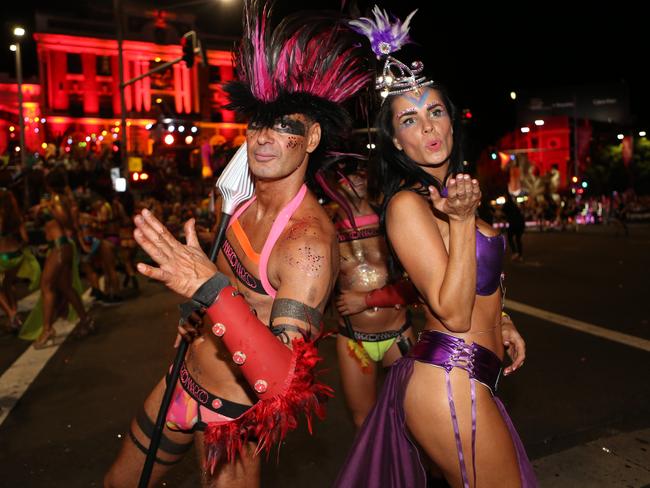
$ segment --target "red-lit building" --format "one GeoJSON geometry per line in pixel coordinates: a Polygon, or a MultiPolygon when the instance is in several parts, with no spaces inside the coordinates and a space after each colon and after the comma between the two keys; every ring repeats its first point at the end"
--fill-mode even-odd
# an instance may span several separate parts
{"type": "MultiPolygon", "coordinates": [[[[102,151],[119,139],[121,107],[119,84],[118,44],[114,37],[115,27],[113,23],[89,22],[83,19],[65,19],[36,14],[36,31],[33,35],[37,50],[39,82],[23,84],[26,146],[30,152],[45,150],[50,144],[64,151],[102,151]]],[[[208,66],[204,67],[197,61],[191,69],[182,62],[133,84],[124,90],[127,115],[128,152],[143,155],[151,154],[166,130],[149,131],[148,127],[157,122],[175,125],[174,146],[199,149],[204,158],[213,148],[227,141],[239,146],[244,138],[245,125],[236,122],[234,113],[223,109],[224,96],[220,86],[233,78],[232,53],[226,49],[207,49],[208,66]]],[[[162,63],[182,56],[180,37],[193,26],[193,17],[155,11],[132,15],[125,22],[126,29],[123,50],[125,80],[135,77],[162,63]]],[[[5,153],[18,138],[17,84],[0,83],[0,153],[5,153]]],[[[202,39],[203,43],[210,45],[210,39],[202,39]]]]}
{"type": "MultiPolygon", "coordinates": [[[[567,185],[572,171],[570,167],[572,159],[571,152],[572,145],[571,138],[571,127],[568,117],[556,116],[543,119],[543,125],[536,125],[534,122],[504,136],[499,142],[499,155],[502,166],[510,165],[510,177],[509,186],[511,191],[515,193],[519,190],[518,182],[521,178],[522,167],[510,162],[518,161],[517,156],[525,156],[534,169],[537,175],[545,175],[556,169],[559,173],[559,183],[561,188],[567,185]]],[[[538,123],[542,123],[542,119],[538,119],[538,123]]],[[[520,157],[519,162],[524,158],[520,157]]]]}
{"type": "MultiPolygon", "coordinates": [[[[17,84],[6,80],[0,80],[0,154],[4,154],[9,150],[13,150],[17,147],[19,138],[17,84]]],[[[41,88],[39,84],[27,81],[23,86],[23,110],[25,119],[26,141],[27,147],[37,149],[42,142],[44,134],[42,132],[43,126],[40,122],[41,88]]]]}
{"type": "Polygon", "coordinates": [[[624,127],[630,123],[629,94],[625,83],[611,85],[587,86],[550,90],[521,97],[518,101],[517,128],[500,139],[497,145],[498,159],[502,169],[508,171],[508,186],[511,193],[517,194],[533,182],[537,185],[540,179],[549,182],[551,192],[569,188],[573,176],[579,176],[587,165],[595,122],[600,129],[624,127]]]}

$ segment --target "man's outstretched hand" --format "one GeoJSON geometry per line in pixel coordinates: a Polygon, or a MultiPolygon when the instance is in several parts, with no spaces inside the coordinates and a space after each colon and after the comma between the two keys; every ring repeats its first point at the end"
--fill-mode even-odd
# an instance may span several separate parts
{"type": "Polygon", "coordinates": [[[135,225],[134,238],[147,254],[157,263],[158,267],[149,266],[143,263],[138,263],[137,268],[139,272],[146,276],[164,283],[168,288],[185,297],[190,298],[197,290],[203,284],[217,272],[216,266],[201,249],[195,228],[195,219],[190,219],[184,225],[187,245],[177,241],[167,229],[149,210],[145,209],[134,218],[135,225]]]}

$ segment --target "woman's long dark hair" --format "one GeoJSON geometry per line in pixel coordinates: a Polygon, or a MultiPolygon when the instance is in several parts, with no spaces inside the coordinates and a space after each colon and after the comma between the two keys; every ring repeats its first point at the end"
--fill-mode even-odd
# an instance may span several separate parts
{"type": "Polygon", "coordinates": [[[374,176],[378,180],[373,184],[382,191],[383,199],[381,217],[383,225],[388,203],[395,194],[402,190],[414,187],[418,193],[428,196],[428,186],[434,186],[441,192],[448,177],[462,171],[461,127],[456,107],[450,99],[446,91],[442,86],[435,84],[429,87],[438,92],[450,118],[453,130],[453,145],[449,160],[449,165],[444,181],[440,181],[426,172],[402,151],[397,149],[393,141],[395,134],[392,120],[394,116],[390,97],[386,99],[379,111],[376,122],[377,132],[378,163],[374,176]]]}
{"type": "MultiPolygon", "coordinates": [[[[392,123],[394,115],[390,98],[386,99],[381,107],[376,120],[377,136],[377,163],[372,178],[377,179],[368,186],[380,189],[382,196],[381,215],[381,226],[385,229],[386,208],[393,196],[400,191],[407,189],[411,189],[424,196],[428,196],[428,186],[434,186],[441,192],[448,177],[462,171],[461,126],[457,110],[444,87],[436,84],[429,86],[438,92],[450,118],[453,130],[453,146],[445,179],[441,181],[427,173],[414,161],[402,151],[397,149],[393,141],[395,133],[392,123]]],[[[390,255],[387,262],[390,275],[399,275],[405,271],[394,251],[390,241],[386,235],[386,241],[390,250],[390,255]]]]}

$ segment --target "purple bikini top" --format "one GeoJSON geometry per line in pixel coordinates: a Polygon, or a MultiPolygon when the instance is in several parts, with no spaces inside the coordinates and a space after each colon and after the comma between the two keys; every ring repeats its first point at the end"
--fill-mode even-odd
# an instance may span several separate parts
{"type": "Polygon", "coordinates": [[[485,236],[476,228],[476,235],[477,278],[476,285],[476,291],[477,295],[488,296],[494,293],[500,285],[502,270],[502,263],[505,250],[505,240],[503,235],[499,235],[492,237],[485,236]]]}
{"type": "MultiPolygon", "coordinates": [[[[488,296],[494,293],[500,285],[502,270],[502,263],[506,245],[503,234],[492,237],[486,236],[480,232],[477,227],[476,232],[477,281],[476,286],[476,294],[482,296],[488,296]]],[[[448,196],[447,187],[442,187],[441,196],[446,198],[448,196]]]]}

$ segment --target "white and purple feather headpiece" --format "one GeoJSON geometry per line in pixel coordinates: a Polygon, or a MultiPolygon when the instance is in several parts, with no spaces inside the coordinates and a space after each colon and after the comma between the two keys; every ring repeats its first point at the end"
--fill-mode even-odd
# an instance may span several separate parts
{"type": "Polygon", "coordinates": [[[419,89],[432,84],[434,80],[428,80],[423,76],[419,76],[424,67],[421,61],[413,61],[409,67],[389,54],[399,50],[404,45],[410,42],[409,34],[410,22],[417,9],[410,13],[403,23],[397,18],[392,15],[392,22],[387,13],[375,5],[372,11],[374,19],[363,17],[349,22],[350,27],[357,32],[366,36],[370,41],[372,49],[378,59],[385,57],[382,74],[376,78],[375,86],[383,98],[419,89]]]}

